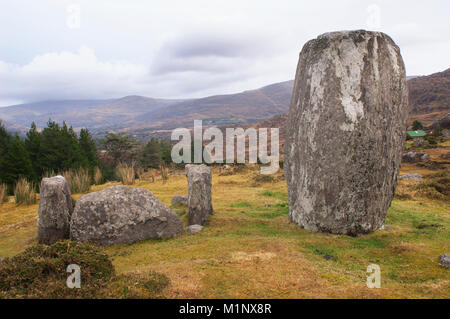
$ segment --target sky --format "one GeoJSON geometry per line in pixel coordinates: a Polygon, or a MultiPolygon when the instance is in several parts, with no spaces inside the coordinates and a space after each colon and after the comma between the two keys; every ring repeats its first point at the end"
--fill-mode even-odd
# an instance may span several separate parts
{"type": "Polygon", "coordinates": [[[48,100],[117,98],[129,95],[140,95],[159,98],[195,98],[218,94],[235,93],[294,78],[299,53],[305,42],[329,31],[362,29],[386,32],[399,45],[406,67],[407,75],[425,75],[449,69],[450,43],[450,0],[371,1],[351,0],[330,1],[274,0],[270,1],[260,0],[162,0],[80,0],[76,1],[54,0],[0,0],[0,106],[48,100]]]}

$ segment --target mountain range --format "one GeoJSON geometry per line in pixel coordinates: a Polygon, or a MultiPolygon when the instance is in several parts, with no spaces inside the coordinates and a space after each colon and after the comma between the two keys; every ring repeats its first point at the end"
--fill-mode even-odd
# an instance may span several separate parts
{"type": "MultiPolygon", "coordinates": [[[[124,131],[135,136],[139,139],[146,139],[151,134],[158,134],[166,136],[173,129],[179,127],[193,127],[193,121],[201,119],[205,126],[234,126],[239,125],[246,126],[266,120],[278,115],[287,113],[293,88],[293,80],[270,85],[254,90],[250,90],[235,94],[219,95],[196,99],[158,99],[140,96],[128,96],[118,99],[90,100],[47,101],[17,105],[0,108],[0,118],[9,131],[25,132],[33,121],[40,127],[45,127],[49,119],[59,122],[65,121],[76,129],[87,127],[96,138],[102,136],[109,131],[124,131]]],[[[414,76],[408,77],[411,110],[409,124],[415,119],[420,119],[426,125],[430,125],[450,111],[450,68],[444,71],[427,76],[414,76]]],[[[277,122],[285,117],[275,117],[277,122]]]]}

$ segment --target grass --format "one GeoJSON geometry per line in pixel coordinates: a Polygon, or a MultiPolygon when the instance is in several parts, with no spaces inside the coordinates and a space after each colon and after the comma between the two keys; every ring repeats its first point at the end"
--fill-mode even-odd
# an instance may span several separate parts
{"type": "Polygon", "coordinates": [[[16,204],[31,205],[35,204],[37,200],[36,201],[36,196],[35,187],[33,183],[29,182],[24,178],[19,178],[14,188],[14,196],[15,202],[16,204]]]}
{"type": "Polygon", "coordinates": [[[134,167],[132,164],[122,163],[120,163],[117,167],[116,171],[117,175],[121,182],[125,185],[133,185],[135,182],[135,175],[136,175],[134,167]]]}
{"type": "MultiPolygon", "coordinates": [[[[385,222],[392,228],[354,237],[309,232],[291,223],[288,218],[287,188],[281,172],[273,177],[273,181],[249,187],[253,183],[257,167],[244,169],[231,175],[220,175],[220,169],[213,168],[213,203],[215,215],[211,216],[204,229],[194,236],[185,234],[173,239],[148,240],[129,245],[116,245],[101,248],[102,252],[108,255],[116,271],[117,279],[109,286],[114,297],[125,298],[161,297],[172,298],[450,298],[450,272],[437,263],[439,255],[450,252],[450,205],[448,200],[428,197],[414,189],[419,182],[401,180],[399,185],[405,186],[404,191],[413,194],[409,199],[394,199],[385,222]],[[366,288],[367,265],[375,263],[381,267],[381,289],[366,288]]],[[[5,203],[0,209],[0,257],[13,256],[36,243],[36,223],[38,206],[16,206],[12,203],[5,203]]],[[[147,188],[165,204],[169,206],[174,195],[187,193],[187,179],[180,173],[171,175],[169,180],[137,180],[133,186],[147,188]]],[[[442,171],[407,164],[402,166],[401,174],[417,172],[425,176],[423,183],[441,178],[442,171]]],[[[118,183],[92,186],[93,192],[118,183]]],[[[181,218],[186,223],[186,216],[180,211],[181,218]]]]}

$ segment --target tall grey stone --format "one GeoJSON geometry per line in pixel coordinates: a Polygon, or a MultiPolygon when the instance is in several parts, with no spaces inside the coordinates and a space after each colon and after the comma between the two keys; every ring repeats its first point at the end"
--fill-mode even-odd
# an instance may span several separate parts
{"type": "Polygon", "coordinates": [[[70,227],[71,240],[96,242],[104,245],[117,244],[127,244],[151,238],[164,238],[173,237],[183,232],[183,226],[177,214],[157,199],[149,190],[119,185],[110,187],[100,191],[84,195],[77,200],[70,227]]]}
{"type": "Polygon", "coordinates": [[[306,43],[300,53],[289,113],[285,157],[285,171],[288,187],[291,220],[307,230],[354,235],[374,231],[382,226],[395,191],[405,138],[408,109],[408,94],[404,65],[399,49],[389,36],[383,33],[360,30],[328,33],[306,43]]]}
{"type": "Polygon", "coordinates": [[[211,191],[212,181],[211,169],[207,166],[203,164],[199,165],[187,164],[185,170],[188,182],[188,217],[189,225],[196,225],[194,224],[202,225],[207,221],[207,217],[209,214],[213,214],[211,191]]]}
{"type": "Polygon", "coordinates": [[[73,207],[70,188],[66,179],[62,176],[55,176],[57,177],[45,178],[42,179],[40,189],[40,200],[37,225],[38,231],[38,242],[41,244],[52,244],[60,240],[69,238],[70,230],[70,219],[73,211],[73,207]]]}

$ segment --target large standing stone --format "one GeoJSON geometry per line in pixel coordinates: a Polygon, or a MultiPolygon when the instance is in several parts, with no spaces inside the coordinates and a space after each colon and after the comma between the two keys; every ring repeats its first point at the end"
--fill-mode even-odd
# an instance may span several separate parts
{"type": "Polygon", "coordinates": [[[69,238],[70,230],[70,219],[73,211],[73,207],[70,188],[66,179],[62,176],[55,176],[57,177],[45,178],[42,179],[40,189],[40,201],[37,225],[38,229],[38,242],[41,244],[52,244],[60,240],[69,238]]]}
{"type": "Polygon", "coordinates": [[[183,232],[182,224],[177,214],[161,202],[148,190],[119,185],[110,187],[98,192],[90,193],[81,197],[77,200],[71,223],[70,235],[72,240],[81,241],[91,241],[106,245],[115,244],[131,243],[151,238],[166,238],[178,235],[183,232]]]}
{"type": "Polygon", "coordinates": [[[203,225],[207,220],[208,214],[213,214],[211,191],[212,180],[211,173],[211,169],[207,166],[203,164],[199,165],[188,164],[185,168],[188,184],[188,208],[189,210],[188,215],[189,225],[195,225],[193,224],[203,225]]]}
{"type": "Polygon", "coordinates": [[[408,94],[403,61],[399,49],[388,35],[382,33],[359,31],[326,33],[306,43],[300,54],[288,119],[285,175],[287,179],[291,220],[307,230],[347,234],[367,233],[379,229],[382,225],[394,194],[405,138],[408,109],[408,94]]]}

